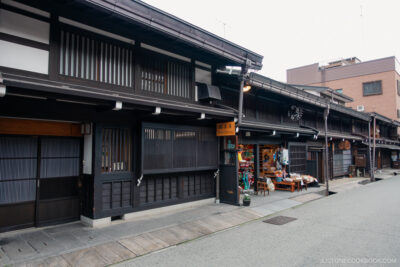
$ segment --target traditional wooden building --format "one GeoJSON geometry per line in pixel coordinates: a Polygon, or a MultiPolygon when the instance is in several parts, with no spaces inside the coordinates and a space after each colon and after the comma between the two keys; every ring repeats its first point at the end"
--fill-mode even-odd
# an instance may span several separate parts
{"type": "Polygon", "coordinates": [[[390,168],[394,166],[398,167],[400,144],[398,138],[398,128],[400,125],[400,123],[384,116],[376,113],[370,113],[371,119],[371,141],[370,139],[371,146],[375,155],[373,163],[376,169],[390,168]]]}
{"type": "MultiPolygon", "coordinates": [[[[248,71],[262,69],[262,56],[212,34],[140,1],[77,0],[73,1],[54,1],[0,0],[0,198],[0,231],[65,222],[80,219],[89,224],[107,223],[138,211],[199,200],[220,198],[224,202],[238,204],[238,179],[243,173],[237,159],[237,145],[248,155],[252,149],[252,165],[244,166],[246,173],[253,168],[253,176],[257,178],[269,171],[266,167],[276,147],[287,149],[290,160],[288,171],[311,174],[324,181],[324,135],[330,140],[328,177],[345,175],[353,159],[349,159],[348,144],[365,150],[368,134],[369,115],[346,108],[338,102],[331,102],[332,97],[322,97],[248,71]],[[216,123],[229,122],[235,129],[231,137],[217,138],[216,123]],[[242,70],[235,76],[225,66],[236,67],[242,70]],[[329,117],[324,115],[329,109],[329,117]]],[[[376,116],[379,125],[389,124],[376,116]]]]}
{"type": "Polygon", "coordinates": [[[89,223],[106,222],[132,212],[162,206],[215,197],[215,173],[218,168],[218,140],[215,134],[215,123],[222,121],[231,121],[236,115],[233,111],[215,103],[217,88],[213,87],[215,70],[227,66],[246,66],[252,69],[261,69],[262,56],[214,35],[140,1],[23,1],[1,0],[0,13],[0,231],[32,226],[38,226],[80,219],[89,223]]]}

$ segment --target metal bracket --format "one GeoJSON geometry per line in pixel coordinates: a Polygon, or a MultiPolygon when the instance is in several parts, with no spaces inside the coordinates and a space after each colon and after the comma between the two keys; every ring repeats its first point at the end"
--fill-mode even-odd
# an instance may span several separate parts
{"type": "Polygon", "coordinates": [[[137,187],[139,187],[144,176],[143,173],[139,179],[137,179],[137,187]]]}
{"type": "Polygon", "coordinates": [[[214,179],[216,179],[219,175],[220,170],[218,168],[214,173],[214,179]]]}

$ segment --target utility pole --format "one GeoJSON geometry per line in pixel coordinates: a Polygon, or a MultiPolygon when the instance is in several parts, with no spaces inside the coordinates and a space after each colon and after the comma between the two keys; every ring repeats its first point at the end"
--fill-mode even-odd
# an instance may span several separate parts
{"type": "Polygon", "coordinates": [[[324,111],[324,115],[325,135],[325,159],[324,163],[325,175],[325,180],[326,188],[325,195],[328,196],[329,196],[329,185],[328,170],[329,162],[328,143],[328,123],[327,123],[330,107],[329,103],[327,107],[324,111]]]}

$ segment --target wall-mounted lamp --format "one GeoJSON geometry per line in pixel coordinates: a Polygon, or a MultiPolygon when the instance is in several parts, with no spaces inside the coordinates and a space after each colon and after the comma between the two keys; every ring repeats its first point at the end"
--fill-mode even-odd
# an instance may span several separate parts
{"type": "Polygon", "coordinates": [[[87,123],[88,122],[84,123],[81,123],[81,134],[84,135],[90,135],[91,133],[91,123],[87,123]]]}
{"type": "Polygon", "coordinates": [[[353,143],[355,143],[355,140],[353,138],[353,143]]]}
{"type": "Polygon", "coordinates": [[[234,117],[234,122],[237,123],[238,119],[237,117],[234,117]]]}
{"type": "Polygon", "coordinates": [[[275,136],[276,135],[276,131],[274,130],[271,135],[271,136],[275,136]]]}
{"type": "Polygon", "coordinates": [[[299,133],[296,133],[295,138],[297,138],[301,135],[299,133]]]}
{"type": "Polygon", "coordinates": [[[318,135],[313,135],[313,139],[316,140],[318,139],[318,135]]]}
{"type": "Polygon", "coordinates": [[[237,126],[235,130],[237,134],[239,131],[239,127],[238,128],[237,126]]]}
{"type": "Polygon", "coordinates": [[[205,113],[201,113],[200,118],[199,116],[198,120],[201,120],[205,119],[206,115],[205,117],[205,113]]]}
{"type": "Polygon", "coordinates": [[[332,141],[333,140],[331,136],[329,140],[332,141]]]}
{"type": "Polygon", "coordinates": [[[243,92],[247,92],[251,90],[251,86],[249,85],[245,85],[243,88],[243,92]]]}
{"type": "Polygon", "coordinates": [[[122,102],[120,101],[116,101],[115,103],[115,107],[113,109],[114,111],[118,111],[122,109],[122,102]]]}
{"type": "Polygon", "coordinates": [[[343,137],[342,141],[344,142],[345,140],[343,137]]]}
{"type": "Polygon", "coordinates": [[[0,85],[0,97],[4,97],[6,94],[6,86],[4,85],[0,85]]]}
{"type": "Polygon", "coordinates": [[[161,107],[155,107],[155,109],[153,113],[151,114],[154,115],[159,115],[161,112],[161,107]]]}

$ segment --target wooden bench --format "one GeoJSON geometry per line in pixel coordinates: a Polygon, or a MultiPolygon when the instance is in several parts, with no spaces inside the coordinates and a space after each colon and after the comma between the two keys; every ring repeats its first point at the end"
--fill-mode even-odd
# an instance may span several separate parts
{"type": "Polygon", "coordinates": [[[282,190],[294,192],[295,190],[296,183],[294,182],[288,182],[286,181],[278,182],[274,180],[272,180],[275,186],[275,190],[282,190]]]}

